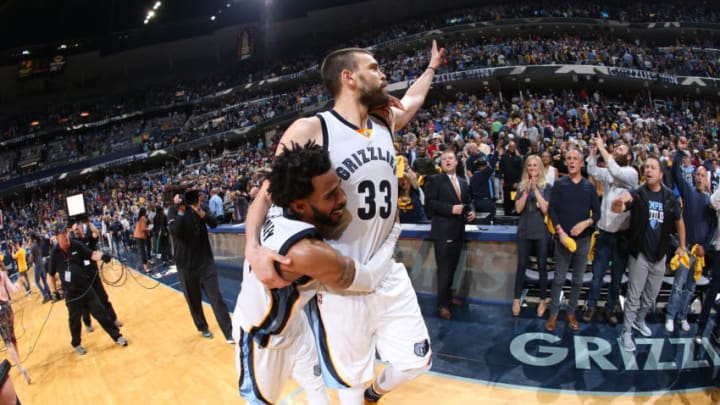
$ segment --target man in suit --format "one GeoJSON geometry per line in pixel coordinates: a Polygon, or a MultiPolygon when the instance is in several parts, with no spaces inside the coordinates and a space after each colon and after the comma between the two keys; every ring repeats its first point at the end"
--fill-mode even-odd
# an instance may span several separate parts
{"type": "Polygon", "coordinates": [[[466,180],[456,175],[456,170],[458,163],[454,150],[448,149],[441,154],[441,167],[444,172],[433,175],[426,197],[426,202],[432,214],[431,231],[431,237],[434,241],[434,249],[437,268],[437,295],[439,315],[445,319],[450,319],[451,286],[464,242],[465,222],[473,222],[476,214],[472,208],[469,188],[466,180]]]}

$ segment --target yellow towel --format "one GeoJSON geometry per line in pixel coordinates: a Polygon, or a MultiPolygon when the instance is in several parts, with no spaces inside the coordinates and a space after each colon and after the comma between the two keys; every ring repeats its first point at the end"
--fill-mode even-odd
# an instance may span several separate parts
{"type": "Polygon", "coordinates": [[[544,217],[544,221],[551,235],[554,235],[556,232],[555,228],[549,216],[549,215],[546,214],[544,217]]]}
{"type": "Polygon", "coordinates": [[[688,268],[690,267],[690,260],[688,255],[687,254],[682,256],[674,255],[670,262],[670,270],[672,271],[676,271],[677,269],[681,264],[688,268]]]}
{"type": "Polygon", "coordinates": [[[694,274],[694,278],[696,282],[699,281],[702,275],[702,271],[705,266],[705,262],[704,257],[697,257],[696,253],[700,245],[696,243],[691,250],[691,254],[695,257],[694,274]]]}
{"type": "Polygon", "coordinates": [[[572,238],[570,236],[566,236],[565,239],[565,244],[567,249],[572,253],[574,253],[575,252],[577,248],[576,241],[572,238]]]}
{"type": "Polygon", "coordinates": [[[598,234],[599,236],[599,231],[596,230],[591,236],[591,243],[588,255],[588,260],[593,261],[594,259],[596,245],[598,234]]]}

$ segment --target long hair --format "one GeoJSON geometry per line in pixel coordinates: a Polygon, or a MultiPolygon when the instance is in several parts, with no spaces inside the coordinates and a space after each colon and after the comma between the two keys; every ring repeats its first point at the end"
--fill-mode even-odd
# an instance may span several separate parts
{"type": "Polygon", "coordinates": [[[537,161],[539,168],[538,179],[536,184],[540,190],[544,189],[546,186],[546,181],[545,170],[544,165],[541,158],[537,155],[534,154],[527,157],[525,161],[524,166],[523,172],[521,178],[521,182],[518,191],[519,192],[527,189],[527,182],[529,181],[528,164],[533,160],[537,161]]]}

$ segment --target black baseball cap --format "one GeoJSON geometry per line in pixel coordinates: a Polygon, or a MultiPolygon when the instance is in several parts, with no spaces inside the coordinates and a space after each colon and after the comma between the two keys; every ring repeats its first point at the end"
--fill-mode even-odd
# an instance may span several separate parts
{"type": "Polygon", "coordinates": [[[64,233],[67,229],[67,225],[66,224],[62,222],[58,222],[54,227],[54,231],[56,235],[64,233]]]}

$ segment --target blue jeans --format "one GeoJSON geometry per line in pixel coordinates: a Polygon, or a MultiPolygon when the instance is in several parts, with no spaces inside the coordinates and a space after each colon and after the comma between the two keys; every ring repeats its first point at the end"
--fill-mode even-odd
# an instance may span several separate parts
{"type": "MultiPolygon", "coordinates": [[[[680,320],[687,320],[687,314],[689,309],[690,301],[694,292],[696,283],[694,277],[694,272],[682,265],[675,270],[674,280],[670,296],[666,310],[666,320],[675,320],[676,316],[680,320]]],[[[691,257],[690,264],[690,269],[694,268],[695,259],[691,257]]]]}
{"type": "Polygon", "coordinates": [[[34,264],[34,276],[36,285],[39,291],[40,291],[44,298],[50,298],[50,291],[47,280],[46,276],[46,272],[45,263],[34,264]]]}
{"type": "Polygon", "coordinates": [[[514,298],[519,300],[524,286],[529,259],[533,246],[535,246],[539,277],[539,298],[544,300],[547,296],[547,291],[548,279],[546,265],[548,242],[548,238],[534,240],[518,238],[517,242],[518,256],[518,265],[515,279],[514,298]]]}
{"type": "Polygon", "coordinates": [[[593,278],[588,296],[587,303],[587,307],[596,307],[599,299],[605,273],[609,265],[611,273],[611,280],[606,301],[605,310],[614,312],[619,296],[621,285],[622,277],[627,267],[628,257],[628,240],[622,232],[612,233],[600,230],[596,242],[594,259],[592,264],[593,278]]]}

